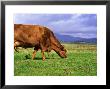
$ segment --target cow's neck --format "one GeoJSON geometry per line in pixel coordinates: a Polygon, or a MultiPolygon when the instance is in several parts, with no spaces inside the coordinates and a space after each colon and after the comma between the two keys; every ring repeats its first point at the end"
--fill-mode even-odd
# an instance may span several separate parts
{"type": "Polygon", "coordinates": [[[52,45],[52,49],[60,56],[61,56],[60,53],[62,51],[61,48],[60,48],[56,45],[52,45]]]}
{"type": "Polygon", "coordinates": [[[62,46],[56,37],[54,36],[53,32],[50,33],[50,40],[51,40],[51,43],[53,45],[53,47],[55,47],[56,49],[53,50],[58,51],[56,49],[59,49],[60,51],[62,51],[60,50],[62,48],[62,46]],[[59,48],[60,48],[60,49],[59,48]]]}

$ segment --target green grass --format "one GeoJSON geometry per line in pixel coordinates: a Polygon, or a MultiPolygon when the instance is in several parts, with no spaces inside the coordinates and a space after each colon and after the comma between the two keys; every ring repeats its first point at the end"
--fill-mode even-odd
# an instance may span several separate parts
{"type": "Polygon", "coordinates": [[[14,75],[17,76],[96,76],[97,74],[97,59],[96,45],[82,44],[64,44],[66,49],[67,49],[67,59],[61,58],[53,51],[51,52],[49,58],[46,52],[45,54],[46,56],[46,60],[44,61],[42,61],[42,58],[41,53],[39,50],[36,55],[35,60],[32,60],[31,58],[33,50],[33,48],[24,49],[20,48],[19,49],[19,53],[17,52],[14,53],[14,75]]]}

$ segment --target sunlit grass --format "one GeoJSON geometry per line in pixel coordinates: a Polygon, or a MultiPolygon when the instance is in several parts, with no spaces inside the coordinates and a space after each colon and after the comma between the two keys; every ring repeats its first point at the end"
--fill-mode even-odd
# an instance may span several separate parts
{"type": "Polygon", "coordinates": [[[46,59],[47,60],[43,61],[42,60],[41,52],[39,51],[37,52],[35,60],[32,60],[31,58],[33,50],[33,48],[25,49],[19,48],[19,53],[17,52],[15,52],[14,57],[14,75],[17,76],[96,76],[97,74],[97,60],[96,45],[80,44],[64,44],[66,49],[67,49],[67,56],[69,56],[65,59],[61,58],[53,51],[50,53],[50,56],[47,55],[47,53],[45,53],[46,57],[46,59]]]}

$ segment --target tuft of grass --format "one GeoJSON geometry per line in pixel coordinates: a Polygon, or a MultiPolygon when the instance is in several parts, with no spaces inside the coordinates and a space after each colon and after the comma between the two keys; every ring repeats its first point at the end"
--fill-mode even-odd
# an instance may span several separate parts
{"type": "Polygon", "coordinates": [[[42,61],[41,51],[38,51],[34,60],[31,59],[32,54],[33,50],[33,48],[23,49],[24,48],[19,48],[19,53],[17,52],[14,53],[14,75],[17,76],[96,76],[97,74],[97,54],[96,45],[80,44],[64,44],[66,49],[67,49],[67,58],[60,58],[53,50],[50,54],[50,56],[47,55],[47,53],[45,53],[46,57],[46,60],[44,61],[42,61]]]}

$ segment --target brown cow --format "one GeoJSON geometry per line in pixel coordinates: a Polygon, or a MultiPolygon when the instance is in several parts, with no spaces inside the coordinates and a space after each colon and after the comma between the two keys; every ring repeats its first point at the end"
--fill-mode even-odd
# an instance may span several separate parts
{"type": "Polygon", "coordinates": [[[25,48],[34,47],[34,51],[32,57],[32,59],[34,59],[37,51],[40,49],[41,49],[42,55],[43,60],[45,60],[44,52],[47,52],[45,51],[50,52],[52,50],[54,50],[60,57],[64,58],[68,57],[66,55],[66,50],[60,43],[56,38],[51,30],[50,30],[46,27],[41,26],[37,25],[28,25],[18,24],[14,24],[14,47],[16,50],[16,47],[23,47],[25,48]]]}

